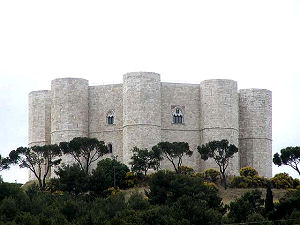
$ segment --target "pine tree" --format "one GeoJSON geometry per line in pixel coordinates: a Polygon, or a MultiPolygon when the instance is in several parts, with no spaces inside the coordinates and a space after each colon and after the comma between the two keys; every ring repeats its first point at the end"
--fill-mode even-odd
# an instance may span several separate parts
{"type": "Polygon", "coordinates": [[[265,205],[265,212],[268,213],[269,213],[274,210],[273,195],[271,188],[270,182],[269,184],[268,182],[266,194],[265,205]]]}

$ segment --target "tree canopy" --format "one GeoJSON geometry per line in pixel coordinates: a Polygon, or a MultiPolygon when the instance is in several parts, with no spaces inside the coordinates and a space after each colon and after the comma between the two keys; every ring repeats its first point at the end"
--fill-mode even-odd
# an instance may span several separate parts
{"type": "Polygon", "coordinates": [[[100,141],[95,138],[80,137],[76,137],[69,142],[61,142],[59,146],[60,146],[64,154],[68,154],[72,156],[74,160],[78,163],[81,169],[87,174],[90,172],[90,168],[91,164],[99,159],[103,155],[108,153],[108,151],[107,147],[104,143],[103,141],[100,141]]]}
{"type": "Polygon", "coordinates": [[[198,146],[198,152],[200,153],[201,157],[203,160],[207,160],[209,158],[213,158],[216,163],[219,167],[222,182],[225,188],[227,187],[226,179],[226,175],[225,172],[229,164],[230,157],[231,159],[235,153],[238,152],[238,148],[234,145],[229,145],[229,141],[224,139],[220,141],[212,141],[204,145],[200,146],[198,146]]]}
{"type": "Polygon", "coordinates": [[[162,160],[161,153],[157,148],[153,148],[153,149],[149,151],[148,149],[140,149],[136,147],[134,147],[132,151],[133,151],[133,155],[131,158],[132,161],[130,162],[132,171],[135,172],[146,175],[148,170],[151,169],[158,170],[158,169],[160,166],[160,161],[162,160]]]}
{"type": "Polygon", "coordinates": [[[282,149],[281,148],[280,154],[278,153],[274,154],[273,159],[274,164],[279,166],[283,165],[287,165],[289,166],[298,172],[299,176],[300,174],[300,170],[299,166],[300,162],[300,147],[298,146],[294,147],[289,147],[282,149]]]}
{"type": "Polygon", "coordinates": [[[57,166],[61,161],[61,159],[56,157],[61,156],[61,151],[58,145],[44,145],[44,146],[22,147],[17,148],[17,149],[10,152],[9,156],[12,163],[17,164],[22,168],[28,168],[34,175],[37,179],[39,184],[40,189],[44,189],[46,186],[46,178],[48,177],[50,170],[52,166],[57,166]]]}
{"type": "Polygon", "coordinates": [[[172,142],[174,143],[166,142],[161,142],[154,146],[153,146],[152,150],[156,152],[161,152],[162,156],[162,158],[165,158],[169,160],[172,164],[177,174],[179,172],[179,168],[182,166],[183,160],[183,156],[185,155],[190,156],[194,153],[190,150],[189,145],[187,142],[172,142]]]}

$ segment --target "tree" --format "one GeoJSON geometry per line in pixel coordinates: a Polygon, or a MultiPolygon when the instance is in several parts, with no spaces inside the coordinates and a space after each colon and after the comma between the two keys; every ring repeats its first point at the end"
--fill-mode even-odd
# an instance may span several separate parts
{"type": "Polygon", "coordinates": [[[287,165],[289,166],[298,172],[299,176],[300,174],[300,170],[299,166],[300,162],[300,147],[298,146],[294,147],[289,147],[282,149],[281,148],[280,154],[278,153],[274,154],[273,159],[274,164],[279,166],[283,165],[287,165]]]}
{"type": "Polygon", "coordinates": [[[9,167],[12,162],[10,161],[9,157],[3,158],[2,157],[0,154],[0,171],[4,170],[9,168],[9,167]]]}
{"type": "Polygon", "coordinates": [[[89,187],[89,177],[85,172],[81,170],[78,164],[72,164],[74,165],[69,165],[61,167],[55,172],[59,177],[59,190],[66,191],[75,194],[76,196],[81,193],[88,191],[89,187]]]}
{"type": "Polygon", "coordinates": [[[166,142],[161,142],[154,146],[153,146],[152,150],[155,152],[161,152],[162,156],[162,158],[164,157],[168,159],[172,164],[177,174],[178,172],[179,174],[179,167],[183,166],[182,165],[182,159],[184,155],[190,156],[194,153],[189,149],[189,147],[188,143],[184,142],[172,142],[174,143],[166,142]],[[176,162],[177,160],[177,164],[176,162]]]}
{"type": "Polygon", "coordinates": [[[61,142],[59,146],[62,150],[64,154],[68,154],[72,156],[74,159],[79,165],[82,170],[87,174],[89,173],[90,167],[92,163],[96,161],[102,156],[107,153],[108,153],[108,150],[103,141],[99,141],[95,138],[80,137],[76,137],[69,142],[61,142]]]}
{"type": "Polygon", "coordinates": [[[238,148],[234,145],[229,145],[229,144],[228,140],[224,140],[218,141],[212,141],[204,145],[200,146],[198,146],[198,152],[200,153],[201,157],[203,160],[207,160],[209,158],[213,158],[219,167],[219,169],[221,176],[221,181],[225,188],[226,189],[227,188],[226,175],[225,173],[227,168],[228,167],[230,158],[232,158],[235,153],[238,152],[238,148]]]}
{"type": "Polygon", "coordinates": [[[133,155],[131,158],[132,161],[128,164],[131,164],[131,169],[133,172],[142,173],[146,176],[148,170],[151,169],[157,170],[160,166],[160,162],[162,159],[160,152],[157,152],[156,149],[149,151],[146,149],[140,149],[136,147],[134,147],[132,151],[133,151],[133,155]]]}
{"type": "Polygon", "coordinates": [[[274,210],[273,195],[271,188],[271,184],[269,182],[267,185],[266,195],[265,204],[265,212],[268,213],[272,212],[274,210]]]}
{"type": "Polygon", "coordinates": [[[115,183],[117,187],[123,188],[127,186],[126,185],[125,179],[126,173],[130,171],[128,167],[124,164],[114,159],[107,158],[102,160],[97,163],[97,166],[95,170],[93,170],[90,181],[90,187],[94,194],[99,195],[103,195],[103,191],[109,188],[110,187],[115,187],[114,183],[115,183]]]}
{"type": "Polygon", "coordinates": [[[28,168],[34,175],[37,178],[40,190],[44,190],[46,186],[46,178],[48,177],[51,167],[56,166],[61,162],[61,158],[56,158],[61,156],[61,151],[58,145],[45,145],[43,146],[34,146],[30,148],[28,147],[20,147],[10,152],[9,156],[12,163],[17,164],[22,168],[28,168]]]}
{"type": "Polygon", "coordinates": [[[232,219],[234,223],[239,223],[247,221],[247,217],[252,214],[255,213],[261,214],[263,211],[263,207],[264,201],[261,197],[261,192],[258,190],[254,190],[245,193],[239,198],[235,200],[230,203],[229,208],[228,218],[232,219]]]}

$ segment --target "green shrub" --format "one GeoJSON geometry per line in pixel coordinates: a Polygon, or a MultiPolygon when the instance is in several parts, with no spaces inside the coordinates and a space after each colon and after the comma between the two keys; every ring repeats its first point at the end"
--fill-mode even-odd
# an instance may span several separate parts
{"type": "Polygon", "coordinates": [[[300,186],[300,180],[296,178],[294,178],[293,181],[293,188],[298,188],[296,187],[300,186]]]}
{"type": "Polygon", "coordinates": [[[181,166],[178,168],[178,172],[181,174],[190,175],[194,174],[194,169],[190,167],[186,166],[181,166]]]}
{"type": "Polygon", "coordinates": [[[13,220],[16,216],[18,211],[16,201],[12,197],[8,197],[8,198],[3,199],[0,206],[0,215],[4,215],[6,220],[9,221],[13,220]]]}
{"type": "Polygon", "coordinates": [[[248,167],[244,167],[240,169],[240,176],[247,177],[253,177],[258,175],[258,172],[253,168],[249,166],[248,167]]]}
{"type": "Polygon", "coordinates": [[[132,194],[128,200],[128,204],[129,208],[133,209],[134,210],[144,210],[148,208],[149,208],[150,203],[149,205],[148,199],[147,201],[145,197],[145,196],[140,193],[136,192],[132,194]]]}
{"type": "Polygon", "coordinates": [[[286,173],[280,173],[278,174],[277,174],[272,178],[270,180],[272,184],[273,187],[279,189],[284,189],[293,188],[293,178],[286,173]]]}
{"type": "Polygon", "coordinates": [[[252,214],[255,213],[261,214],[263,211],[263,207],[264,201],[261,197],[261,192],[257,190],[252,190],[254,191],[247,192],[241,196],[241,197],[230,203],[229,208],[228,218],[232,219],[234,223],[238,223],[247,221],[247,217],[252,214]]]}
{"type": "Polygon", "coordinates": [[[90,187],[94,194],[97,195],[102,195],[104,190],[108,189],[110,187],[114,187],[114,179],[115,181],[115,185],[120,188],[125,188],[127,187],[126,180],[126,175],[129,171],[129,168],[124,164],[116,160],[113,160],[108,158],[98,162],[97,167],[94,171],[93,169],[92,175],[90,179],[90,187]]]}
{"type": "Polygon", "coordinates": [[[134,187],[137,183],[137,177],[135,173],[131,172],[127,172],[125,176],[125,182],[127,187],[129,188],[134,187]]]}
{"type": "Polygon", "coordinates": [[[204,178],[206,181],[216,183],[217,181],[220,177],[220,172],[214,169],[208,169],[204,171],[204,178]]]}
{"type": "Polygon", "coordinates": [[[229,186],[232,188],[248,188],[248,181],[246,177],[239,176],[235,176],[235,178],[234,176],[229,186]]]}

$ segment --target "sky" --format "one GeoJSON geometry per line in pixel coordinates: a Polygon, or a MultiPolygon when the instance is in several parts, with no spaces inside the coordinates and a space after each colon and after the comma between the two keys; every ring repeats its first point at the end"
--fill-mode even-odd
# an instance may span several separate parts
{"type": "MultiPolygon", "coordinates": [[[[124,73],[138,71],[149,71],[161,74],[161,81],[189,83],[199,83],[204,80],[215,78],[236,80],[239,88],[262,88],[271,90],[273,94],[273,154],[288,146],[300,146],[300,0],[254,0],[250,1],[238,0],[212,0],[208,1],[192,0],[183,1],[175,0],[136,0],[86,1],[70,0],[35,1],[11,0],[9,1],[0,1],[0,154],[5,157],[12,150],[20,146],[27,146],[28,138],[28,92],[35,90],[50,89],[51,79],[63,77],[78,77],[88,79],[90,85],[114,83],[121,83],[124,73]]],[[[4,181],[25,183],[28,177],[28,171],[14,167],[1,174],[4,181]]],[[[286,171],[294,177],[300,177],[291,168],[273,166],[273,174],[286,171]]]]}

